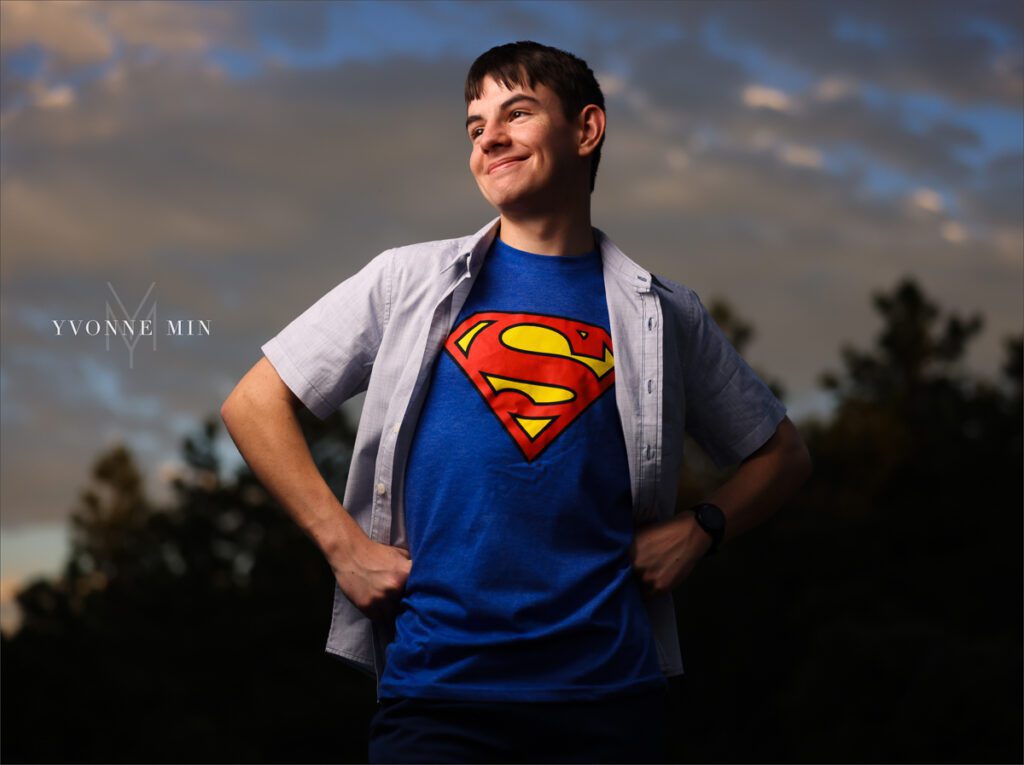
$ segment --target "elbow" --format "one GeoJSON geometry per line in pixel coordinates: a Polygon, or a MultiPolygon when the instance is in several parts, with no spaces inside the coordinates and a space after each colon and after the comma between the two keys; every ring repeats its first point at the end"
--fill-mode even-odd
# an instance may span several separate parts
{"type": "Polygon", "coordinates": [[[238,383],[221,405],[220,410],[221,418],[230,432],[233,424],[237,426],[268,415],[273,416],[284,407],[294,412],[301,402],[279,377],[265,357],[253,367],[238,383]]]}
{"type": "Polygon", "coordinates": [[[798,486],[802,486],[813,474],[813,461],[809,450],[799,431],[789,418],[785,417],[780,424],[775,435],[769,444],[774,444],[774,449],[784,470],[794,478],[798,486]]]}
{"type": "Polygon", "coordinates": [[[793,472],[797,478],[799,486],[803,486],[810,478],[813,475],[814,469],[813,461],[810,452],[805,443],[802,439],[798,438],[791,448],[791,455],[790,460],[793,472]]]}
{"type": "Polygon", "coordinates": [[[235,387],[221,405],[220,410],[220,417],[230,433],[232,423],[235,417],[240,395],[240,385],[235,387]]]}
{"type": "Polygon", "coordinates": [[[230,395],[222,404],[220,408],[220,416],[223,423],[228,432],[231,433],[231,425],[232,399],[230,395]]]}

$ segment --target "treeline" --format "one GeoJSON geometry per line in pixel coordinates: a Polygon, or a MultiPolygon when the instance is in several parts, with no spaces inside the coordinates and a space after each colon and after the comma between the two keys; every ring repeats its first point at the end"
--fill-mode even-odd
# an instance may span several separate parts
{"type": "MultiPolygon", "coordinates": [[[[841,348],[842,369],[821,376],[838,403],[831,419],[798,422],[814,458],[815,474],[786,509],[700,564],[676,596],[686,675],[672,683],[676,717],[672,724],[672,756],[678,762],[1018,762],[1022,760],[1022,338],[1008,338],[999,379],[975,379],[961,369],[965,349],[982,328],[982,318],[943,315],[910,279],[873,297],[884,326],[871,349],[841,348]]],[[[100,455],[71,515],[72,550],[58,579],[33,581],[18,594],[23,626],[2,640],[1,756],[4,762],[365,762],[367,725],[374,708],[374,681],[324,653],[334,581],[323,558],[245,468],[228,475],[217,454],[227,435],[213,417],[181,445],[187,472],[175,481],[173,502],[154,507],[130,451],[120,447],[100,455]]],[[[303,410],[300,419],[321,473],[342,497],[355,428],[338,413],[323,423],[303,410]]],[[[714,471],[693,442],[687,442],[689,461],[681,477],[680,509],[698,501],[729,474],[714,471]]],[[[711,309],[740,352],[754,333],[720,303],[711,309]]]]}

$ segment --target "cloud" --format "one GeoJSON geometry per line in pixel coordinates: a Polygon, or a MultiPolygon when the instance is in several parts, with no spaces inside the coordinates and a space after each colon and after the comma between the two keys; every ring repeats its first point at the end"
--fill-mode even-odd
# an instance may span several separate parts
{"type": "Polygon", "coordinates": [[[841,77],[827,76],[817,81],[814,85],[812,95],[816,100],[825,101],[833,101],[843,99],[855,94],[858,88],[856,82],[850,79],[841,77]]]}
{"type": "Polygon", "coordinates": [[[743,89],[742,94],[743,103],[750,108],[763,108],[783,112],[790,111],[793,107],[793,101],[786,93],[777,89],[756,85],[749,85],[743,89]]]}
{"type": "Polygon", "coordinates": [[[645,102],[657,108],[671,111],[678,125],[689,126],[700,120],[713,121],[734,112],[738,103],[742,103],[743,91],[750,83],[750,76],[740,64],[715,53],[696,40],[650,42],[633,50],[629,58],[628,91],[644,93],[645,102]]]}
{"type": "MultiPolygon", "coordinates": [[[[962,149],[977,147],[980,139],[974,129],[937,118],[923,130],[908,125],[906,110],[899,104],[870,102],[865,92],[846,83],[824,86],[828,98],[822,98],[821,78],[815,79],[801,92],[791,94],[777,88],[751,83],[742,66],[715,53],[698,43],[652,45],[637,56],[622,100],[633,112],[642,116],[658,132],[701,142],[731,143],[773,149],[787,145],[815,147],[819,152],[858,152],[863,161],[884,165],[909,176],[926,173],[947,183],[964,184],[974,171],[961,156],[962,149]],[[663,71],[679,72],[679,77],[664,78],[663,71]],[[737,102],[756,108],[736,109],[737,102]]],[[[615,112],[609,113],[613,132],[615,112]]]]}
{"type": "Polygon", "coordinates": [[[627,87],[625,78],[610,72],[608,73],[596,73],[595,76],[599,83],[603,94],[606,98],[614,98],[619,96],[626,92],[627,87]]]}
{"type": "Polygon", "coordinates": [[[924,188],[919,188],[912,193],[911,202],[919,208],[928,212],[936,213],[941,212],[944,208],[944,204],[942,198],[937,192],[932,189],[924,188]]]}
{"type": "Polygon", "coordinates": [[[823,164],[823,156],[821,151],[813,147],[793,145],[787,145],[782,147],[779,153],[780,159],[787,164],[797,167],[802,167],[815,169],[820,168],[823,164]]]}
{"type": "Polygon", "coordinates": [[[169,2],[98,2],[5,0],[0,6],[0,48],[6,53],[35,44],[57,59],[60,66],[77,66],[102,62],[112,58],[122,46],[166,53],[196,53],[205,51],[216,45],[247,46],[251,41],[243,27],[236,24],[237,15],[228,4],[169,2]]]}
{"type": "Polygon", "coordinates": [[[6,52],[28,45],[38,45],[69,63],[79,65],[105,60],[114,53],[115,41],[103,20],[100,6],[82,2],[37,2],[26,0],[11,0],[0,3],[0,50],[6,52]]]}
{"type": "Polygon", "coordinates": [[[1013,3],[985,3],[965,4],[951,0],[932,0],[923,14],[921,4],[871,1],[855,3],[827,2],[786,2],[784,14],[771,4],[726,3],[715,6],[715,14],[723,28],[723,32],[736,42],[757,47],[773,57],[788,62],[806,71],[866,82],[897,91],[911,89],[933,93],[960,105],[993,102],[1015,108],[1021,104],[1021,78],[1024,68],[1021,52],[1021,15],[1012,11],[1013,3]],[[878,29],[882,42],[842,36],[843,23],[878,29]],[[981,31],[971,22],[996,24],[1008,37],[1003,45],[981,31]]]}
{"type": "Polygon", "coordinates": [[[943,238],[949,242],[957,245],[966,242],[968,238],[968,233],[965,227],[961,224],[955,221],[947,221],[942,224],[940,231],[943,238]]]}
{"type": "Polygon", "coordinates": [[[1021,209],[1024,198],[1024,152],[1018,150],[997,155],[987,163],[975,181],[964,193],[962,203],[967,214],[992,226],[1020,229],[1022,221],[1021,209]]]}
{"type": "MultiPolygon", "coordinates": [[[[435,99],[429,75],[416,74],[411,62],[398,61],[372,71],[361,65],[315,73],[284,71],[268,75],[251,88],[230,83],[205,67],[135,66],[113,90],[101,81],[84,88],[74,109],[26,114],[6,130],[5,139],[18,146],[21,156],[9,164],[0,196],[5,225],[1,234],[9,276],[44,261],[53,267],[96,271],[122,264],[157,260],[170,251],[197,251],[208,257],[267,257],[310,235],[328,212],[336,230],[369,216],[387,220],[396,189],[381,179],[409,176],[430,178],[435,193],[458,182],[466,195],[468,147],[456,122],[464,107],[454,84],[448,101],[435,99]],[[405,93],[406,106],[388,105],[385,93],[405,93]]],[[[447,62],[433,70],[446,81],[458,84],[463,65],[447,62]]],[[[423,186],[398,184],[409,203],[421,196],[423,186]]]]}
{"type": "Polygon", "coordinates": [[[51,88],[40,88],[37,95],[34,99],[34,103],[44,109],[63,109],[72,105],[75,100],[75,92],[69,85],[59,85],[51,88]]]}
{"type": "Polygon", "coordinates": [[[237,24],[237,14],[226,4],[163,2],[124,3],[114,0],[103,4],[102,11],[111,33],[120,43],[167,52],[202,52],[216,45],[236,46],[249,44],[246,28],[237,24]]]}

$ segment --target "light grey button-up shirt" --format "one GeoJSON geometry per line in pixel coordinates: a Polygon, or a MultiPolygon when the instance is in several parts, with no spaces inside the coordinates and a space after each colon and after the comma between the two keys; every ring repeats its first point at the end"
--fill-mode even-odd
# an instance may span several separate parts
{"type": "MultiPolygon", "coordinates": [[[[405,465],[433,365],[472,286],[497,231],[498,217],[471,236],[409,245],[383,251],[352,277],[341,282],[261,347],[284,382],[315,415],[324,420],[351,396],[366,390],[343,505],[373,541],[407,548],[402,500],[405,465]]],[[[615,397],[625,439],[636,524],[672,518],[675,510],[678,474],[683,460],[684,432],[689,432],[720,468],[740,462],[769,440],[786,414],[785,407],[729,343],[693,290],[679,283],[652,275],[624,254],[601,230],[593,229],[601,254],[616,370],[615,397]]],[[[371,623],[336,586],[327,651],[380,679],[385,647],[393,637],[393,624],[371,623]]],[[[646,601],[663,673],[674,676],[683,672],[672,595],[667,592],[646,601]]]]}

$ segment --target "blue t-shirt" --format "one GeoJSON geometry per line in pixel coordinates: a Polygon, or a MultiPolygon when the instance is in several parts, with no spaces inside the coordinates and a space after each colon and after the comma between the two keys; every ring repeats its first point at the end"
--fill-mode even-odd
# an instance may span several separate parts
{"type": "Polygon", "coordinates": [[[413,440],[405,480],[405,523],[412,565],[379,685],[380,696],[483,700],[552,700],[591,699],[634,692],[664,683],[654,639],[628,553],[633,536],[631,488],[624,439],[614,395],[614,359],[599,251],[580,256],[545,256],[514,249],[497,238],[438,358],[413,440]]]}

